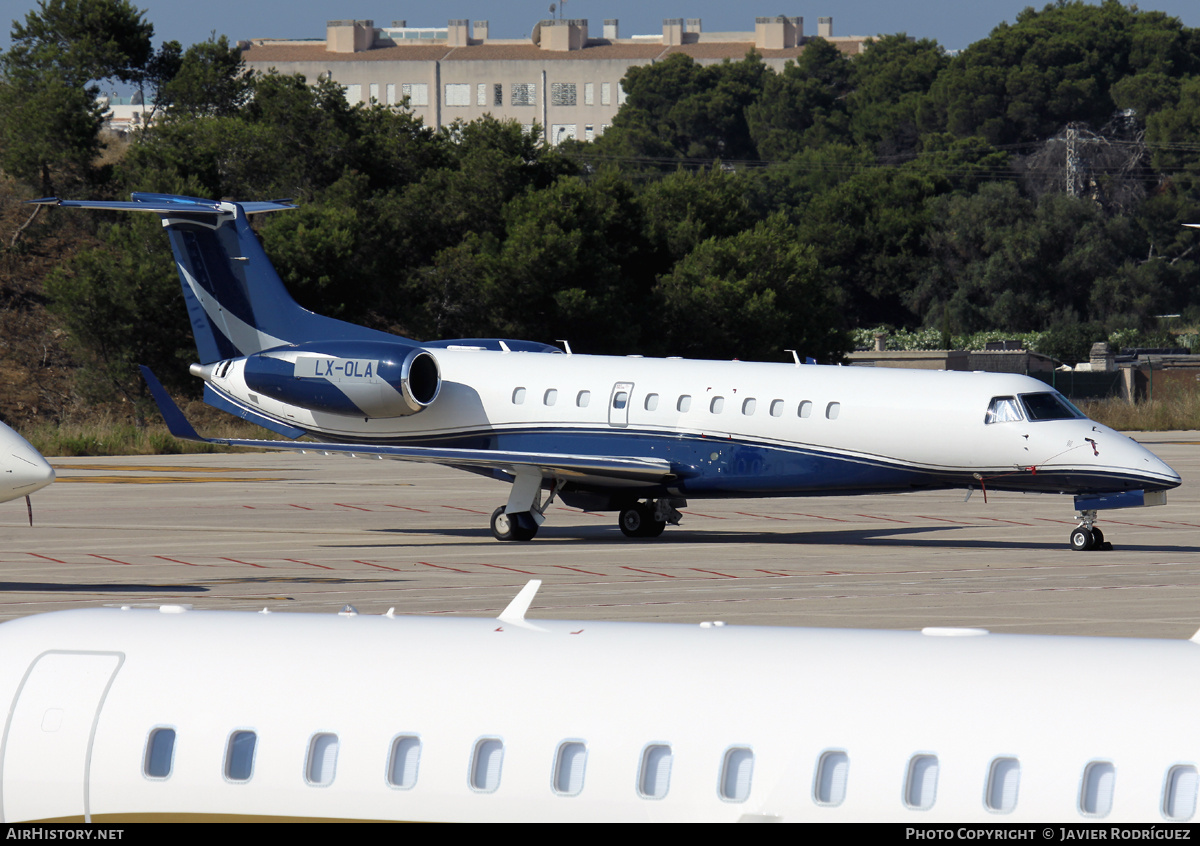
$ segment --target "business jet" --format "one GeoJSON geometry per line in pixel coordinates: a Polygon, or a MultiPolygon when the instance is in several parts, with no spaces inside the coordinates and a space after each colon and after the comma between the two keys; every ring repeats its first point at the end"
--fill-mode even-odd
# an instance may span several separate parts
{"type": "Polygon", "coordinates": [[[200,359],[190,372],[204,382],[205,402],[292,439],[311,435],[320,443],[203,438],[191,427],[149,369],[142,370],[171,431],[179,437],[213,443],[440,463],[513,483],[507,502],[492,514],[491,529],[499,540],[531,540],[554,498],[584,510],[618,512],[618,526],[628,537],[651,538],[678,521],[689,499],[860,494],[954,488],[1073,494],[1079,523],[1069,537],[1076,550],[1112,548],[1094,522],[1101,509],[1161,504],[1181,477],[1137,442],[1090,420],[1045,383],[1020,375],[866,369],[781,363],[730,362],[579,355],[542,343],[501,339],[467,339],[419,342],[308,312],[292,300],[248,223],[248,215],[292,209],[288,202],[233,203],[139,192],[130,202],[36,200],[46,205],[154,213],[162,219],[175,257],[200,359]]]}
{"type": "Polygon", "coordinates": [[[3,728],[0,820],[112,823],[152,820],[699,821],[887,821],[921,825],[947,823],[1168,823],[1195,820],[1200,746],[1194,706],[1200,698],[1200,633],[1189,641],[998,634],[966,627],[899,631],[541,620],[526,617],[539,583],[528,584],[496,619],[358,614],[352,607],[328,614],[192,610],[178,605],[70,610],[23,618],[0,624],[0,699],[9,714],[3,728]]]}
{"type": "Polygon", "coordinates": [[[25,496],[31,526],[33,510],[28,496],[55,481],[55,473],[52,467],[38,451],[20,435],[5,424],[0,423],[0,503],[25,496]]]}

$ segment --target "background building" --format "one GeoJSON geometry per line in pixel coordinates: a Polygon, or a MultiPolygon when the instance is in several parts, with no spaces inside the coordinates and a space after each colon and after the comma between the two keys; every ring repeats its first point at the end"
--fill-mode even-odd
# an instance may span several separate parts
{"type": "MultiPolygon", "coordinates": [[[[328,77],[342,85],[350,102],[397,104],[407,97],[410,108],[435,129],[459,119],[470,121],[485,115],[543,127],[545,141],[555,144],[570,137],[588,141],[607,127],[624,99],[620,83],[629,66],[649,64],[679,52],[703,64],[740,60],[753,48],[777,71],[800,54],[806,41],[803,17],[757,17],[753,32],[704,33],[700,19],[665,19],[661,34],[620,37],[618,20],[605,20],[602,37],[591,37],[587,19],[540,21],[529,40],[488,39],[488,21],[450,20],[444,28],[409,27],[404,20],[379,28],[370,20],[329,20],[325,39],[306,41],[259,39],[239,43],[248,69],[303,75],[311,82],[328,77]]],[[[818,35],[851,55],[862,51],[866,37],[833,37],[831,18],[818,18],[818,35]]]]}

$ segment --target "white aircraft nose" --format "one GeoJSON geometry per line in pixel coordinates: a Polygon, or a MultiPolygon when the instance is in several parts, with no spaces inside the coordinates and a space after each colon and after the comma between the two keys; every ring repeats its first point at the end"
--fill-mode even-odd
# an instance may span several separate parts
{"type": "Polygon", "coordinates": [[[4,424],[0,424],[0,501],[5,501],[30,494],[50,484],[55,478],[55,472],[49,463],[23,438],[4,424]]]}

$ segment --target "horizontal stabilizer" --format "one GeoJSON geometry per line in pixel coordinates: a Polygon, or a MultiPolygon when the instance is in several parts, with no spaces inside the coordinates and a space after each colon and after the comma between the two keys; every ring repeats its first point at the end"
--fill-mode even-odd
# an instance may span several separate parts
{"type": "MultiPolygon", "coordinates": [[[[88,201],[66,200],[50,197],[26,201],[30,204],[99,210],[150,212],[160,214],[182,213],[208,215],[227,215],[232,213],[231,205],[209,200],[168,195],[134,193],[134,201],[88,201]]],[[[246,215],[293,209],[294,205],[286,201],[246,202],[238,204],[246,215]]]]}

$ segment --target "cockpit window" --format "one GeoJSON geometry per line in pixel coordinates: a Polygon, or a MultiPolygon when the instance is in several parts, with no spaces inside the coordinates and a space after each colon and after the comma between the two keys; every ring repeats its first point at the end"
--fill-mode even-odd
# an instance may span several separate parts
{"type": "Polygon", "coordinates": [[[1053,392],[1020,395],[1021,401],[1030,420],[1035,421],[1083,418],[1082,413],[1058,394],[1053,392]]]}
{"type": "Polygon", "coordinates": [[[992,399],[985,417],[986,424],[1020,421],[1022,417],[1019,405],[1015,397],[1009,396],[1007,397],[997,397],[992,399]]]}

